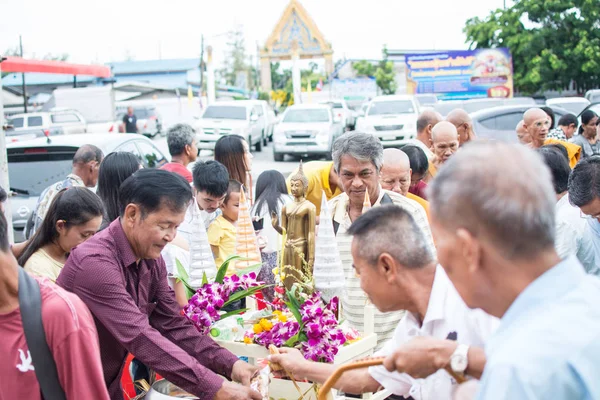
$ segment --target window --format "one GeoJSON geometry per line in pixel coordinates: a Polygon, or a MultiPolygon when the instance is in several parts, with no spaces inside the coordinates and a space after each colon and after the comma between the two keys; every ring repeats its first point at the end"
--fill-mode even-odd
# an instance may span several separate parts
{"type": "Polygon", "coordinates": [[[415,109],[412,101],[408,100],[401,100],[397,101],[382,101],[372,102],[370,107],[368,111],[368,116],[375,115],[383,115],[406,114],[410,114],[415,113],[415,109]]]}
{"type": "Polygon", "coordinates": [[[511,113],[499,115],[489,118],[480,121],[480,124],[486,128],[493,130],[501,130],[510,131],[514,130],[523,117],[523,113],[519,112],[511,113]]]}
{"type": "Polygon", "coordinates": [[[76,123],[81,122],[79,118],[76,114],[72,113],[67,113],[69,114],[55,114],[51,115],[52,124],[53,123],[76,123]]]}
{"type": "Polygon", "coordinates": [[[62,149],[62,151],[53,153],[48,151],[52,149],[39,148],[41,149],[27,149],[23,150],[19,149],[10,152],[8,156],[8,169],[11,187],[21,190],[27,193],[31,196],[39,196],[44,189],[50,185],[65,179],[67,175],[71,173],[72,169],[72,160],[77,148],[62,149]],[[32,151],[27,154],[26,151],[32,151]]]}
{"type": "Polygon", "coordinates": [[[326,122],[330,122],[330,114],[329,110],[323,108],[321,109],[290,109],[286,112],[282,122],[291,123],[303,123],[326,122]]]}
{"type": "Polygon", "coordinates": [[[139,162],[145,166],[144,162],[139,150],[135,144],[134,141],[130,141],[123,144],[114,150],[115,152],[120,151],[132,153],[139,161],[139,162]]]}
{"type": "Polygon", "coordinates": [[[211,119],[224,119],[247,120],[247,112],[246,107],[236,106],[223,106],[215,105],[213,106],[208,106],[202,117],[204,119],[210,118],[211,119]]]}
{"type": "Polygon", "coordinates": [[[157,168],[165,164],[166,160],[161,152],[155,147],[151,144],[144,141],[135,141],[143,157],[142,161],[145,168],[157,168]]]}
{"type": "Polygon", "coordinates": [[[36,127],[41,126],[43,125],[43,121],[41,116],[37,116],[33,117],[28,117],[28,127],[36,127]]]}
{"type": "Polygon", "coordinates": [[[13,126],[14,126],[14,128],[23,128],[24,118],[20,117],[19,118],[15,118],[9,121],[9,124],[13,126]]]}

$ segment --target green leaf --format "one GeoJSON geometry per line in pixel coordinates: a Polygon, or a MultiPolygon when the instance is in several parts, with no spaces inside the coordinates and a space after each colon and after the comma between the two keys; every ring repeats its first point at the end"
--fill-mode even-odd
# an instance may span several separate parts
{"type": "Polygon", "coordinates": [[[258,263],[253,265],[252,265],[247,268],[238,270],[236,271],[236,275],[240,276],[254,272],[258,273],[262,265],[262,263],[258,263]]]}
{"type": "Polygon", "coordinates": [[[296,320],[300,326],[300,331],[302,331],[304,324],[302,323],[302,319],[300,311],[300,305],[296,298],[294,297],[293,292],[287,291],[286,292],[288,298],[288,302],[285,302],[285,303],[294,316],[296,320]]]}
{"type": "Polygon", "coordinates": [[[189,283],[189,276],[187,272],[181,263],[177,258],[176,260],[176,264],[178,276],[178,280],[179,279],[183,282],[189,286],[188,281],[189,283]]]}
{"type": "Polygon", "coordinates": [[[227,272],[230,262],[235,260],[242,259],[242,257],[235,255],[233,255],[225,260],[219,268],[216,275],[215,279],[215,283],[217,283],[222,284],[227,272]]]}
{"type": "Polygon", "coordinates": [[[286,347],[293,347],[299,340],[299,333],[298,333],[286,341],[285,344],[286,347]]]}
{"type": "Polygon", "coordinates": [[[222,320],[229,317],[234,315],[238,315],[249,310],[250,309],[247,308],[243,309],[230,311],[220,316],[219,320],[222,320]]]}
{"type": "Polygon", "coordinates": [[[230,304],[241,299],[252,295],[266,287],[268,286],[266,285],[261,285],[237,292],[231,295],[228,301],[224,303],[223,307],[225,307],[230,304]]]}
{"type": "Polygon", "coordinates": [[[205,270],[203,273],[202,281],[202,285],[204,285],[208,284],[208,280],[205,270]]]}

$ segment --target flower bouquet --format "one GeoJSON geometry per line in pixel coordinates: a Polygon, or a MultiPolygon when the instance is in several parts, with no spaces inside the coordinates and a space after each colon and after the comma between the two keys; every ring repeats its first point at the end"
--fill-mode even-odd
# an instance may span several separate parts
{"type": "Polygon", "coordinates": [[[237,256],[232,256],[223,263],[217,272],[213,283],[209,283],[206,275],[203,276],[201,287],[195,292],[189,284],[189,278],[185,270],[180,263],[177,263],[179,279],[185,287],[189,300],[188,304],[183,308],[183,313],[196,327],[201,334],[208,334],[212,325],[216,322],[231,316],[241,314],[249,309],[244,308],[227,312],[220,311],[231,304],[254,294],[267,286],[257,280],[257,275],[255,271],[240,275],[225,276],[230,262],[242,258],[237,256]]]}

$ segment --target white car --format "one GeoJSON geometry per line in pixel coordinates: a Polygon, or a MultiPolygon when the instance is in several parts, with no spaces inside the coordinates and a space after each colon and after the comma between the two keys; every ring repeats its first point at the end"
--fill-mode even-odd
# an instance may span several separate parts
{"type": "Polygon", "coordinates": [[[376,97],[371,101],[364,117],[359,119],[355,130],[374,135],[380,139],[384,147],[392,147],[405,144],[407,141],[416,137],[416,122],[419,114],[419,110],[417,102],[412,95],[394,95],[392,96],[380,96],[376,97]]]}
{"type": "Polygon", "coordinates": [[[293,105],[287,108],[274,132],[274,147],[273,151],[274,161],[283,161],[286,154],[302,156],[319,155],[331,160],[331,153],[332,145],[336,138],[344,132],[344,127],[338,117],[335,117],[330,106],[325,104],[321,105],[317,104],[293,105]]]}
{"type": "Polygon", "coordinates": [[[198,148],[203,149],[214,150],[215,145],[219,138],[225,135],[238,135],[244,138],[248,143],[250,147],[254,146],[256,151],[262,151],[264,123],[260,116],[261,106],[250,101],[232,101],[228,102],[219,102],[207,106],[203,114],[197,121],[195,125],[197,136],[198,148]]]}
{"type": "Polygon", "coordinates": [[[580,97],[559,97],[546,100],[546,106],[555,106],[560,107],[565,109],[576,116],[580,114],[590,103],[588,99],[580,97]]]}
{"type": "Polygon", "coordinates": [[[324,102],[322,104],[328,104],[333,110],[334,116],[340,119],[342,126],[346,128],[353,128],[356,122],[356,118],[353,111],[348,106],[345,100],[341,99],[324,102]]]}
{"type": "Polygon", "coordinates": [[[87,125],[83,116],[78,111],[67,109],[56,109],[49,112],[40,112],[12,115],[8,121],[8,125],[12,126],[11,130],[13,136],[23,136],[19,139],[22,140],[27,136],[31,139],[42,136],[53,136],[65,134],[77,134],[86,133],[87,125]]]}
{"type": "Polygon", "coordinates": [[[274,126],[278,123],[275,113],[267,101],[263,100],[248,100],[247,102],[251,104],[259,106],[259,108],[255,108],[259,118],[260,122],[263,126],[263,145],[267,147],[268,141],[272,141],[274,126]]]}

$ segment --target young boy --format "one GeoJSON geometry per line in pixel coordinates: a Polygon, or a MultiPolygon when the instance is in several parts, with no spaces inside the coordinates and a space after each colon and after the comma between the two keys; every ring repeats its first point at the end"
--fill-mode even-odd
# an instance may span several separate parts
{"type": "MultiPolygon", "coordinates": [[[[235,254],[236,234],[236,225],[238,218],[240,201],[241,183],[235,180],[229,180],[229,184],[226,196],[220,208],[222,213],[210,225],[207,232],[210,245],[214,255],[217,268],[219,268],[226,259],[235,254]]],[[[227,276],[233,275],[235,271],[232,265],[227,272],[227,276]]]]}

